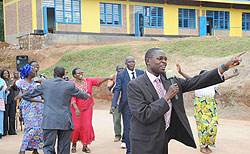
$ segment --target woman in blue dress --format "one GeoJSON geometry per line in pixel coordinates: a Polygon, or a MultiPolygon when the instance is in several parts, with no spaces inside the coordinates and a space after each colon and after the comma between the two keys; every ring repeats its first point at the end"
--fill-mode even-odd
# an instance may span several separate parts
{"type": "MultiPolygon", "coordinates": [[[[44,144],[43,141],[43,132],[41,128],[42,122],[43,112],[44,104],[43,106],[43,101],[39,95],[38,97],[28,100],[23,100],[22,98],[20,105],[22,113],[22,115],[24,119],[25,130],[19,154],[25,154],[26,149],[27,150],[33,150],[33,154],[39,154],[37,150],[42,149],[44,144]]],[[[33,79],[36,75],[35,71],[31,68],[33,67],[28,64],[27,64],[20,69],[21,72],[20,75],[21,76],[20,87],[18,87],[22,90],[22,94],[29,90],[36,86],[35,81],[34,83],[33,79]]]]}
{"type": "Polygon", "coordinates": [[[4,126],[3,128],[4,121],[3,123],[4,119],[5,103],[5,90],[6,86],[5,82],[1,77],[0,80],[0,140],[4,134],[4,126]]]}

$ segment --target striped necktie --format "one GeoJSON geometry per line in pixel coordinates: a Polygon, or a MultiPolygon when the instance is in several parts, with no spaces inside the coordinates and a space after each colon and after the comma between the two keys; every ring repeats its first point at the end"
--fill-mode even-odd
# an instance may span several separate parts
{"type": "MultiPolygon", "coordinates": [[[[164,117],[166,125],[166,129],[168,128],[170,124],[170,120],[172,108],[172,104],[171,101],[166,102],[168,103],[169,107],[169,111],[164,114],[164,117]]],[[[156,86],[155,86],[157,93],[159,97],[160,98],[164,96],[164,93],[162,88],[161,87],[161,80],[158,78],[155,79],[156,86]]]]}

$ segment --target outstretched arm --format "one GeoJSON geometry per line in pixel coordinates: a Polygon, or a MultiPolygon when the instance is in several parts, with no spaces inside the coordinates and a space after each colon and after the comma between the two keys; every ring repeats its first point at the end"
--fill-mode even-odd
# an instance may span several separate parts
{"type": "Polygon", "coordinates": [[[179,73],[185,78],[190,78],[190,76],[188,75],[183,72],[182,73],[181,66],[178,64],[176,64],[177,69],[178,73],[179,73]]]}
{"type": "Polygon", "coordinates": [[[22,93],[23,93],[22,97],[23,99],[31,102],[44,103],[44,100],[40,99],[36,99],[32,97],[35,97],[43,94],[41,93],[37,90],[33,89],[29,90],[29,91],[22,89],[22,93]]]}
{"type": "Polygon", "coordinates": [[[245,54],[246,53],[248,52],[246,51],[244,52],[243,52],[234,57],[225,64],[224,64],[219,67],[219,72],[222,74],[229,69],[234,67],[240,64],[242,60],[241,56],[245,54]]]}
{"type": "Polygon", "coordinates": [[[233,72],[233,74],[229,76],[225,77],[225,80],[227,80],[233,77],[235,77],[239,75],[238,69],[235,69],[233,72]]]}
{"type": "Polygon", "coordinates": [[[97,83],[97,85],[100,85],[104,82],[108,80],[113,80],[115,76],[114,75],[110,77],[104,77],[100,79],[97,83]]]}

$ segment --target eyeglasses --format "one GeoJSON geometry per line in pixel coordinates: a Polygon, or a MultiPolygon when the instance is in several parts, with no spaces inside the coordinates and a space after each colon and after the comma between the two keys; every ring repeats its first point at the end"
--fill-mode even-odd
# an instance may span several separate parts
{"type": "Polygon", "coordinates": [[[159,57],[155,59],[158,59],[156,60],[163,61],[163,60],[167,61],[167,57],[159,57]]]}
{"type": "Polygon", "coordinates": [[[154,58],[162,62],[163,60],[167,61],[167,57],[161,56],[156,58],[154,57],[147,57],[150,58],[154,58]]]}

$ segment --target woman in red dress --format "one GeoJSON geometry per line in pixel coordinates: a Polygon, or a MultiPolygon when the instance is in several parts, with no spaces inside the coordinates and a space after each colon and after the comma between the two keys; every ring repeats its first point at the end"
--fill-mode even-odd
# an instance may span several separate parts
{"type": "Polygon", "coordinates": [[[72,144],[72,148],[71,152],[76,154],[76,144],[78,140],[82,142],[83,146],[82,151],[90,154],[90,150],[87,146],[95,139],[94,129],[93,131],[92,121],[93,109],[94,102],[92,94],[92,87],[95,86],[99,86],[104,82],[108,80],[112,80],[113,78],[114,77],[100,78],[83,78],[83,71],[79,68],[75,68],[72,72],[73,77],[76,79],[75,84],[76,88],[77,88],[91,95],[92,96],[88,100],[84,100],[73,97],[72,100],[72,107],[71,105],[72,116],[74,127],[75,128],[72,132],[71,138],[72,144]]]}

